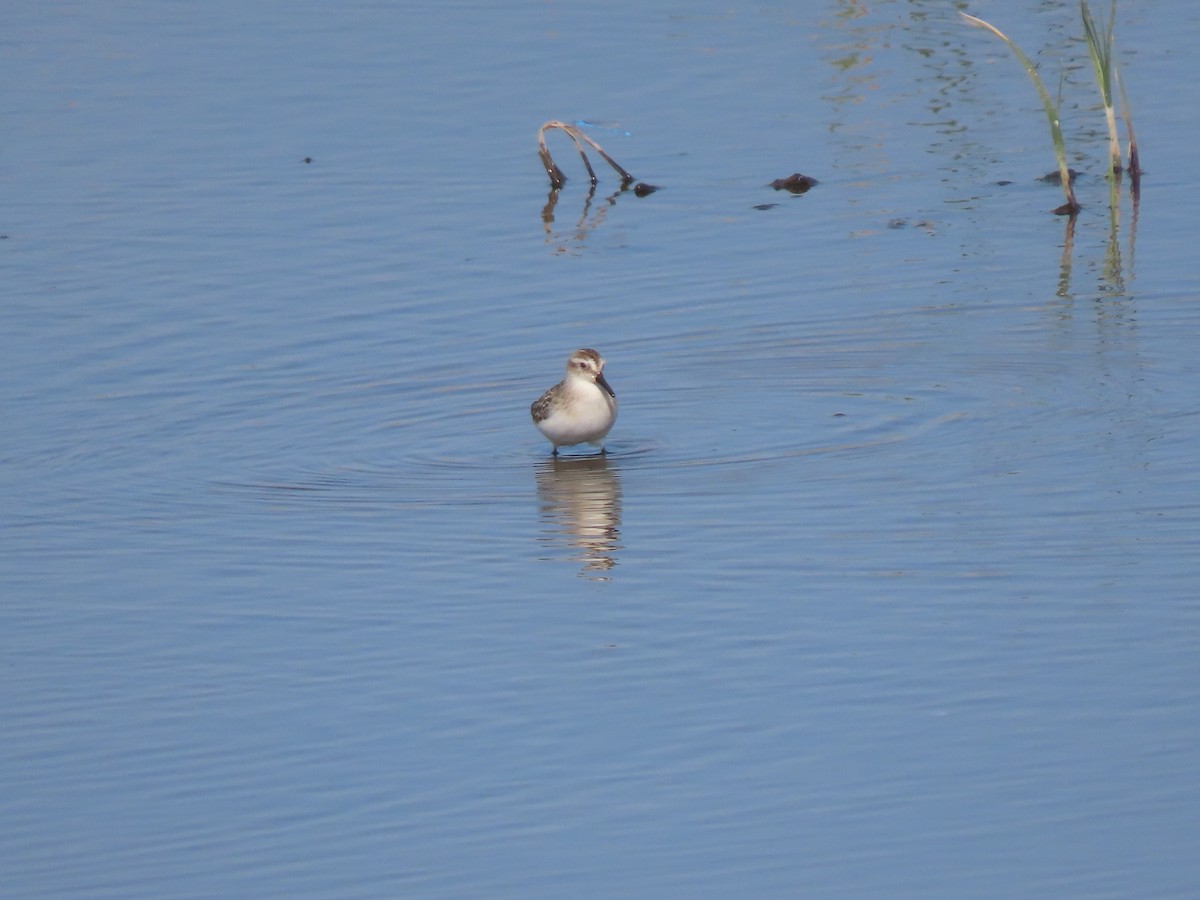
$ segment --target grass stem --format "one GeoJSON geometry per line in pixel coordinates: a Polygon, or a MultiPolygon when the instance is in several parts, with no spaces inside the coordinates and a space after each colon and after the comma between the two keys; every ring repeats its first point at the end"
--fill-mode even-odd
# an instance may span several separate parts
{"type": "Polygon", "coordinates": [[[1007,44],[1025,69],[1042,102],[1049,125],[1066,203],[1054,210],[1056,214],[1074,216],[1081,208],[1075,197],[1068,168],[1064,141],[1057,107],[1044,85],[1035,66],[1018,45],[997,28],[984,20],[969,15],[960,11],[960,15],[969,24],[989,31],[1007,44]]]}
{"type": "Polygon", "coordinates": [[[1080,0],[1080,11],[1090,58],[1104,107],[1109,136],[1110,173],[1115,174],[1121,173],[1122,165],[1114,105],[1114,94],[1113,85],[1115,69],[1113,55],[1114,43],[1113,34],[1116,11],[1116,0],[1112,0],[1108,22],[1103,29],[1098,26],[1086,0],[1080,0]]]}
{"type": "Polygon", "coordinates": [[[559,129],[566,133],[574,143],[587,171],[593,186],[597,185],[597,178],[583,146],[584,142],[597,152],[621,176],[622,186],[629,185],[635,178],[609,156],[598,143],[573,125],[556,120],[552,120],[543,124],[538,131],[538,153],[550,179],[553,189],[561,188],[567,179],[562,171],[554,162],[545,142],[545,134],[548,130],[559,129]]]}
{"type": "Polygon", "coordinates": [[[1115,63],[1113,73],[1120,97],[1121,111],[1128,141],[1127,156],[1127,169],[1130,175],[1132,190],[1137,191],[1140,187],[1140,178],[1142,173],[1135,134],[1124,84],[1115,63]]]}

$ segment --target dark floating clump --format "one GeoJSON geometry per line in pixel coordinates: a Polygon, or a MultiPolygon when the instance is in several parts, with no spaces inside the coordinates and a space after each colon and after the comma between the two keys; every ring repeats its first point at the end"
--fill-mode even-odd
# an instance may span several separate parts
{"type": "Polygon", "coordinates": [[[892,230],[900,230],[908,228],[920,228],[931,234],[934,232],[934,222],[925,219],[913,221],[905,217],[891,218],[887,223],[887,227],[892,230]]]}
{"type": "Polygon", "coordinates": [[[303,161],[306,164],[311,164],[313,160],[312,159],[312,158],[306,156],[303,161]]]}
{"type": "Polygon", "coordinates": [[[771,182],[770,186],[776,190],[786,190],[797,195],[805,193],[819,183],[816,179],[799,173],[795,173],[785,178],[777,179],[771,182]]]}
{"type": "MultiPolygon", "coordinates": [[[[623,190],[635,181],[634,177],[622,167],[595,141],[576,126],[556,120],[552,120],[543,124],[538,131],[538,154],[550,180],[552,188],[556,190],[565,185],[566,176],[553,160],[545,142],[545,134],[548,130],[557,129],[562,130],[574,142],[589,176],[592,187],[596,186],[598,179],[583,146],[585,143],[597,152],[620,176],[623,190]]],[[[657,191],[659,187],[639,182],[634,188],[635,195],[641,197],[657,191]]]]}
{"type": "MultiPolygon", "coordinates": [[[[1037,180],[1049,184],[1061,185],[1061,175],[1060,171],[1056,169],[1038,178],[1037,180]]],[[[1073,169],[1068,169],[1069,184],[1074,184],[1079,173],[1073,169]]]]}
{"type": "Polygon", "coordinates": [[[778,203],[764,203],[760,204],[753,205],[754,210],[765,211],[778,207],[778,203]]]}

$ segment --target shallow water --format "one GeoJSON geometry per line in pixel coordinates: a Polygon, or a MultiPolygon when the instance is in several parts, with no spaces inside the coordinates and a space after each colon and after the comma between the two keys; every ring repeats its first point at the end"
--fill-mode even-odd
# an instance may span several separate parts
{"type": "Polygon", "coordinates": [[[503,11],[471,4],[110,8],[44,4],[12,13],[0,61],[6,91],[0,322],[3,489],[0,861],[13,896],[1075,896],[1186,895],[1200,873],[1198,449],[1193,107],[1158,84],[1194,85],[1198,13],[1182,4],[1124,4],[1116,32],[1147,173],[1135,207],[1124,183],[1115,217],[1102,171],[1106,141],[1072,3],[984,11],[1063,80],[1064,123],[1084,209],[1074,227],[1049,213],[1062,195],[1036,179],[1054,165],[1037,96],[1004,48],[933,3],[828,3],[813,9],[525,4],[503,11]],[[527,411],[576,346],[600,348],[622,408],[605,457],[551,458],[527,411]],[[548,137],[569,183],[552,196],[534,151],[536,126],[552,118],[610,123],[588,132],[656,194],[623,193],[600,161],[594,197],[568,140],[548,137]],[[797,170],[821,182],[801,197],[766,187],[797,170]]]}

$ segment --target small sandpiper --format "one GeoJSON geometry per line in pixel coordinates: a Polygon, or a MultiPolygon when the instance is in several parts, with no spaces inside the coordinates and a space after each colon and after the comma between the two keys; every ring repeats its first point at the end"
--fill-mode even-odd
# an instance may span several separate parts
{"type": "Polygon", "coordinates": [[[603,454],[603,440],[615,422],[618,404],[614,392],[602,374],[606,362],[594,349],[580,349],[571,354],[566,365],[566,377],[531,405],[533,423],[553,445],[553,455],[557,456],[559,447],[575,445],[586,442],[600,447],[603,454]]]}

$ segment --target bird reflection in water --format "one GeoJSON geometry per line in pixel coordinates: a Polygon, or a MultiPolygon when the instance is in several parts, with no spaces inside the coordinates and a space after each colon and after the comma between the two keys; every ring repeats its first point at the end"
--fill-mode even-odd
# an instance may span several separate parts
{"type": "Polygon", "coordinates": [[[540,513],[545,527],[543,541],[552,547],[569,549],[573,558],[583,563],[580,576],[596,580],[609,580],[608,572],[617,564],[621,503],[619,468],[605,455],[579,457],[551,457],[538,464],[535,470],[540,513]]]}

